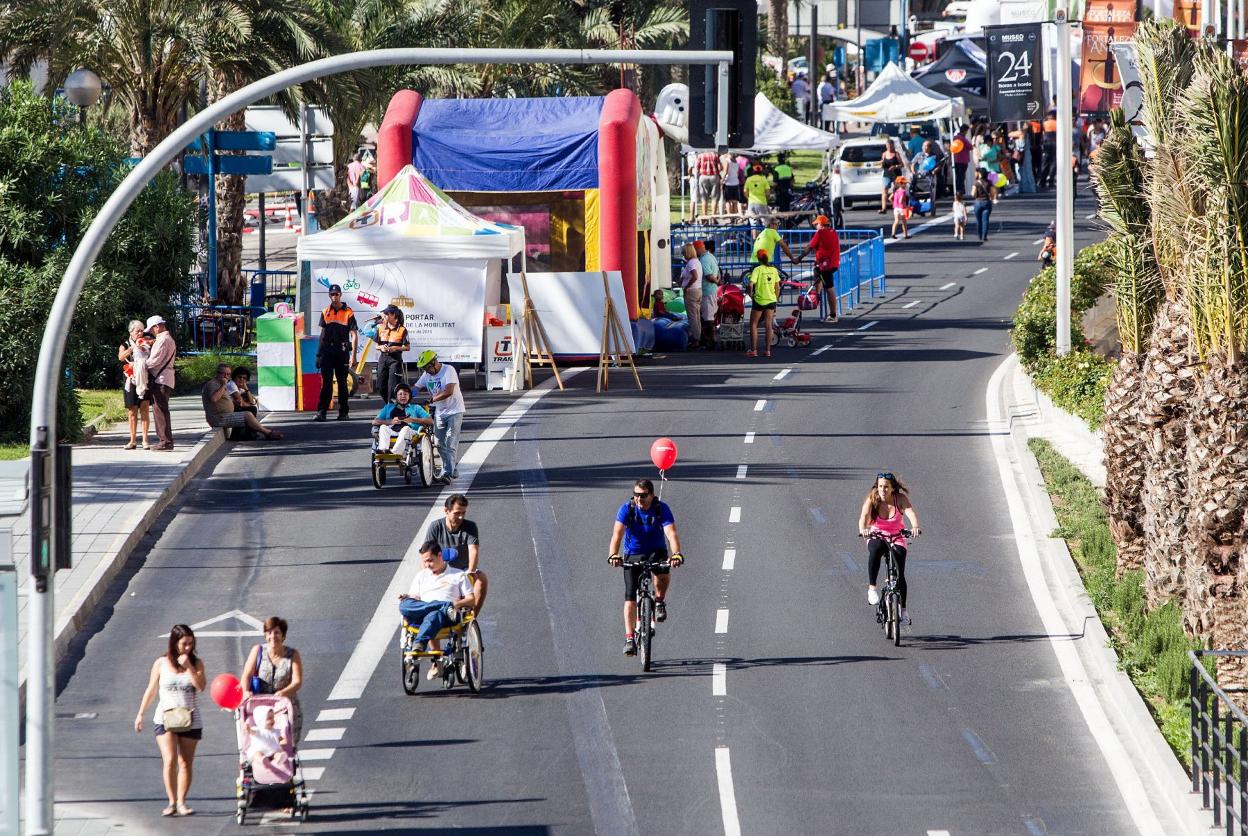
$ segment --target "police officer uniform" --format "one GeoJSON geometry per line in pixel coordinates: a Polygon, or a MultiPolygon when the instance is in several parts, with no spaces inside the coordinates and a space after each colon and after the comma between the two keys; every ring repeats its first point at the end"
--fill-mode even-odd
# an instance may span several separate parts
{"type": "MultiPolygon", "coordinates": [[[[319,325],[320,331],[317,361],[322,377],[322,384],[315,421],[324,421],[331,398],[333,382],[337,378],[338,388],[338,420],[345,420],[348,416],[349,387],[348,382],[349,364],[353,358],[357,327],[356,319],[351,308],[341,302],[336,309],[334,301],[322,311],[319,325]]],[[[341,287],[335,284],[329,287],[330,294],[341,294],[341,287]]]]}
{"type": "Polygon", "coordinates": [[[384,310],[382,320],[378,325],[375,340],[379,348],[379,358],[377,366],[378,380],[378,392],[384,401],[389,401],[393,395],[394,388],[405,379],[403,352],[410,348],[407,330],[402,323],[403,315],[398,306],[391,305],[384,310]],[[399,324],[392,328],[386,324],[384,314],[393,313],[399,316],[399,324]]]}
{"type": "Polygon", "coordinates": [[[1055,110],[1050,110],[1048,117],[1042,122],[1042,154],[1041,173],[1038,184],[1041,189],[1054,188],[1056,183],[1057,147],[1057,122],[1055,110]]]}

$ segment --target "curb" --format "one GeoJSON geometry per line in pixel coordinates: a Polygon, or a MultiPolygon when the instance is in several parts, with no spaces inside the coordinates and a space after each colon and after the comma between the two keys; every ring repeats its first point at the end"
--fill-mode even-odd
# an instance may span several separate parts
{"type": "MultiPolygon", "coordinates": [[[[192,449],[191,457],[178,475],[146,509],[137,513],[128,524],[133,526],[129,534],[119,535],[111,555],[101,560],[82,585],[66,607],[59,609],[54,624],[53,653],[55,662],[59,663],[73,640],[141,540],[159,517],[177,497],[184,486],[197,475],[204,465],[224,444],[224,432],[215,430],[200,439],[192,449]]],[[[19,711],[25,716],[26,671],[24,667],[19,673],[19,711]]]]}
{"type": "MultiPolygon", "coordinates": [[[[999,430],[1005,435],[1021,471],[1019,489],[1027,505],[1029,521],[1036,540],[1047,588],[1068,631],[1082,640],[1072,642],[1090,680],[1095,697],[1126,754],[1134,772],[1147,791],[1148,801],[1158,822],[1167,833],[1208,834],[1213,824],[1198,795],[1190,792],[1191,780],[1160,731],[1143,697],[1120,666],[1120,660],[1088,595],[1065,540],[1051,536],[1058,522],[1041,473],[1027,443],[1041,410],[1039,403],[1022,404],[1017,401],[1015,383],[1025,375],[1012,353],[990,383],[989,398],[997,402],[1009,425],[999,430]]],[[[1048,404],[1047,409],[1061,411],[1048,404]]]]}

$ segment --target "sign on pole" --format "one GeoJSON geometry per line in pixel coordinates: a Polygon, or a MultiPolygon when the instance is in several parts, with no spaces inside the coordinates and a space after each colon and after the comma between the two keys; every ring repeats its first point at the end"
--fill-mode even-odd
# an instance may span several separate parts
{"type": "Polygon", "coordinates": [[[1123,93],[1123,81],[1114,53],[1115,44],[1132,42],[1136,25],[1135,21],[1137,4],[1134,0],[1089,0],[1084,12],[1082,54],[1080,76],[1079,113],[1105,113],[1121,105],[1123,93]]]}
{"type": "Polygon", "coordinates": [[[1041,25],[1036,23],[984,27],[987,50],[987,90],[989,102],[989,121],[994,122],[1024,121],[1037,119],[1044,111],[1044,98],[1041,74],[1041,25]]]}
{"type": "Polygon", "coordinates": [[[261,131],[273,134],[276,139],[271,153],[272,171],[249,173],[245,187],[248,193],[286,191],[302,192],[307,188],[318,190],[333,189],[335,182],[333,147],[334,124],[323,107],[306,107],[306,127],[289,119],[279,105],[267,106],[253,106],[246,109],[246,125],[249,131],[261,131]]]}

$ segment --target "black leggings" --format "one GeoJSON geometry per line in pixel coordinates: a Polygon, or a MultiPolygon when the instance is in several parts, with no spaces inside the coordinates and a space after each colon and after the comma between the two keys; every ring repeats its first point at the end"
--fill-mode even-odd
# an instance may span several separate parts
{"type": "MultiPolygon", "coordinates": [[[[876,585],[878,575],[884,555],[888,548],[888,544],[880,540],[874,539],[868,541],[868,560],[869,582],[872,586],[876,585]]],[[[905,566],[907,551],[904,547],[896,546],[896,558],[898,573],[898,582],[897,586],[901,599],[902,607],[906,608],[907,596],[907,584],[905,576],[905,566]]]]}

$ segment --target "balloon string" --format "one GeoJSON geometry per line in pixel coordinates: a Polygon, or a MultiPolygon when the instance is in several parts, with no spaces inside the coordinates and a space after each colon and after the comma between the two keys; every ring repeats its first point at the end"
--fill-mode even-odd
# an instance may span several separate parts
{"type": "Polygon", "coordinates": [[[667,480],[665,474],[665,470],[660,469],[659,473],[660,479],[660,484],[657,499],[661,501],[663,490],[664,484],[667,480]]]}

